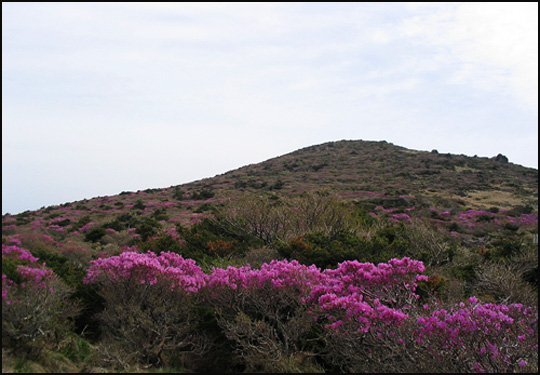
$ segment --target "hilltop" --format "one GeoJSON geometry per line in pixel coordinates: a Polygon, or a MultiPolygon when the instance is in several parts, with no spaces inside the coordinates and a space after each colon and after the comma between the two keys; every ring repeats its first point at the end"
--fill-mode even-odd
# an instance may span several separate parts
{"type": "Polygon", "coordinates": [[[203,180],[207,185],[212,186],[234,182],[235,188],[270,190],[283,189],[288,193],[326,189],[345,194],[362,191],[376,193],[391,197],[406,195],[421,199],[426,198],[431,202],[437,204],[454,204],[469,205],[474,208],[486,208],[492,206],[503,208],[518,205],[527,205],[538,206],[538,171],[508,162],[507,158],[501,155],[491,158],[469,157],[464,155],[440,154],[435,150],[429,152],[411,150],[385,142],[363,141],[338,141],[304,148],[276,158],[257,164],[246,166],[208,180],[203,180]]]}

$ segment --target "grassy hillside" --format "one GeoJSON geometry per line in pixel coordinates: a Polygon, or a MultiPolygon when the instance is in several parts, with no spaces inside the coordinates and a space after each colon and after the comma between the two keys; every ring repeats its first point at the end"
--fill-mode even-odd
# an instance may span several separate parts
{"type": "MultiPolygon", "coordinates": [[[[181,185],[93,198],[2,217],[3,269],[3,364],[4,371],[113,371],[122,370],[146,372],[161,369],[188,371],[352,371],[367,371],[379,361],[370,355],[366,367],[354,367],[350,358],[368,354],[352,353],[346,358],[327,351],[330,345],[357,345],[340,336],[328,335],[322,326],[312,326],[290,342],[274,335],[281,323],[264,332],[268,320],[246,306],[226,316],[221,307],[182,300],[197,313],[185,312],[206,338],[189,339],[190,345],[167,348],[163,340],[158,353],[138,351],[142,344],[135,344],[137,357],[130,357],[117,338],[130,337],[126,330],[116,336],[105,325],[130,327],[124,312],[136,317],[143,305],[122,305],[132,297],[118,295],[119,284],[111,289],[83,282],[93,261],[100,259],[117,259],[122,253],[171,252],[196,261],[202,272],[210,276],[213,268],[224,269],[230,266],[264,269],[273,261],[294,261],[332,271],[346,260],[382,264],[405,257],[422,261],[428,281],[418,283],[418,303],[436,302],[440,306],[449,306],[474,296],[484,303],[538,305],[538,171],[511,163],[502,155],[484,158],[410,150],[386,142],[340,141],[308,147],[256,164],[245,166],[221,175],[181,185]],[[41,293],[26,295],[30,308],[46,311],[46,319],[28,318],[28,310],[21,311],[10,293],[26,291],[24,284],[31,273],[38,292],[44,284],[57,291],[46,300],[54,304],[44,306],[41,293]],[[268,352],[288,356],[282,367],[264,367],[261,363],[273,363],[260,352],[252,353],[244,339],[254,332],[267,333],[268,352]],[[199,360],[208,354],[207,349],[215,354],[211,360],[199,360]],[[200,358],[190,364],[185,358],[200,358]],[[24,322],[34,319],[32,326],[24,322]]],[[[169,304],[149,299],[146,304],[178,309],[174,295],[162,294],[169,304]]],[[[454,371],[449,358],[446,367],[402,367],[411,371],[454,371]]],[[[299,320],[316,313],[298,303],[299,320]]],[[[530,366],[515,365],[515,370],[531,370],[530,366]]],[[[165,311],[157,321],[172,319],[165,311]]],[[[497,371],[507,367],[483,367],[497,371]]]]}

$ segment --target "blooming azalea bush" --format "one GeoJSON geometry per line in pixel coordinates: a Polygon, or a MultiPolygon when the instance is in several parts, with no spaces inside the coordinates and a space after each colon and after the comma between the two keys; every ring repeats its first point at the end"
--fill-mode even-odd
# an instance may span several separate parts
{"type": "Polygon", "coordinates": [[[69,302],[68,298],[72,291],[62,282],[58,278],[56,274],[43,263],[39,264],[39,258],[35,257],[27,250],[15,245],[6,245],[2,244],[2,334],[3,342],[9,347],[21,350],[31,356],[39,353],[48,340],[58,339],[67,332],[67,319],[75,316],[78,312],[76,304],[69,302]]]}
{"type": "Polygon", "coordinates": [[[296,357],[312,352],[311,338],[313,339],[314,320],[311,314],[311,304],[305,303],[313,286],[320,284],[325,277],[317,266],[306,266],[294,261],[274,261],[264,264],[258,269],[253,269],[249,266],[240,267],[214,268],[209,276],[208,282],[204,290],[205,302],[216,311],[217,321],[226,338],[232,342],[237,359],[246,367],[246,371],[281,372],[295,372],[296,357]]]}
{"type": "Polygon", "coordinates": [[[250,371],[267,371],[289,372],[307,368],[314,370],[339,370],[349,372],[378,371],[444,372],[449,371],[525,371],[534,369],[537,364],[537,310],[520,305],[484,304],[473,298],[456,306],[442,307],[421,306],[416,291],[419,282],[427,280],[423,263],[409,258],[395,259],[377,265],[355,261],[342,262],[334,269],[322,270],[314,265],[306,266],[294,260],[271,261],[258,268],[247,266],[215,268],[207,275],[191,260],[169,252],[160,253],[128,251],[115,257],[93,260],[85,282],[100,285],[108,307],[100,314],[108,340],[102,351],[117,355],[123,350],[123,361],[137,359],[146,363],[162,364],[180,356],[180,351],[198,354],[215,347],[219,340],[221,351],[226,344],[240,368],[250,371]],[[207,329],[209,323],[202,318],[215,319],[218,332],[207,329]]]}
{"type": "Polygon", "coordinates": [[[538,359],[538,308],[526,307],[521,304],[483,304],[475,297],[471,297],[466,302],[462,302],[448,310],[443,308],[433,310],[430,315],[417,317],[417,327],[414,332],[417,347],[432,358],[435,368],[440,368],[446,371],[485,372],[529,372],[537,369],[538,359]]]}
{"type": "Polygon", "coordinates": [[[311,299],[316,302],[317,320],[324,324],[325,331],[322,339],[325,344],[323,356],[332,369],[348,372],[405,371],[405,369],[392,367],[396,361],[391,360],[392,354],[396,352],[396,347],[402,346],[401,338],[410,319],[410,314],[417,304],[418,296],[415,292],[418,282],[425,281],[427,277],[419,274],[425,270],[423,263],[406,257],[401,259],[392,259],[387,263],[374,264],[355,261],[342,262],[336,269],[328,269],[323,272],[328,276],[325,283],[319,285],[312,291],[311,299]]]}
{"type": "Polygon", "coordinates": [[[203,353],[205,346],[203,336],[196,333],[199,317],[194,306],[195,293],[206,283],[207,277],[192,259],[183,259],[178,253],[162,252],[159,256],[152,252],[140,253],[133,251],[126,251],[119,255],[92,261],[84,282],[98,284],[101,288],[100,294],[105,300],[105,309],[99,315],[105,337],[100,349],[105,359],[123,367],[131,363],[159,365],[168,364],[183,352],[192,354],[203,353]]]}

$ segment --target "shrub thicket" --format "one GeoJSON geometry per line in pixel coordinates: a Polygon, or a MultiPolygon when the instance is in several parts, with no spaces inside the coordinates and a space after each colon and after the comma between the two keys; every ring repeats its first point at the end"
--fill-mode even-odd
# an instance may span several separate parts
{"type": "Polygon", "coordinates": [[[410,244],[399,232],[405,231],[403,226],[386,226],[378,229],[373,236],[368,238],[350,231],[343,231],[330,235],[320,231],[299,236],[287,242],[278,244],[277,248],[281,255],[289,259],[295,259],[304,264],[315,264],[321,268],[334,267],[339,263],[348,260],[355,260],[377,263],[387,261],[392,258],[406,255],[410,244]]]}
{"type": "Polygon", "coordinates": [[[87,282],[99,284],[108,307],[99,315],[107,330],[99,349],[103,358],[121,368],[134,361],[157,366],[180,364],[189,371],[201,371],[204,367],[201,357],[213,353],[222,360],[220,370],[278,372],[332,371],[353,372],[484,372],[528,372],[537,366],[537,309],[519,304],[484,304],[474,297],[457,304],[442,303],[436,300],[418,303],[417,283],[428,281],[423,263],[408,258],[396,259],[377,265],[355,261],[341,262],[337,268],[322,270],[315,266],[305,266],[296,261],[273,261],[253,270],[250,266],[214,268],[207,275],[193,262],[173,253],[146,253],[126,252],[118,256],[95,260],[89,270],[87,282]]]}
{"type": "Polygon", "coordinates": [[[58,278],[56,274],[42,263],[28,251],[17,246],[2,245],[2,263],[3,267],[2,284],[2,345],[24,354],[21,357],[36,358],[47,343],[52,342],[58,343],[69,331],[71,318],[77,315],[78,311],[77,304],[69,300],[72,290],[58,278]]]}

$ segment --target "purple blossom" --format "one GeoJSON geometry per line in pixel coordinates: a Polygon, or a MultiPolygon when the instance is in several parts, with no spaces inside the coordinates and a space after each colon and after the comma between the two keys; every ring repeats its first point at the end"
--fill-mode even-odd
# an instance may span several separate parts
{"type": "Polygon", "coordinates": [[[12,246],[6,245],[2,245],[2,259],[9,256],[15,257],[19,259],[26,260],[30,262],[36,262],[40,259],[35,257],[27,250],[14,245],[12,246]]]}

